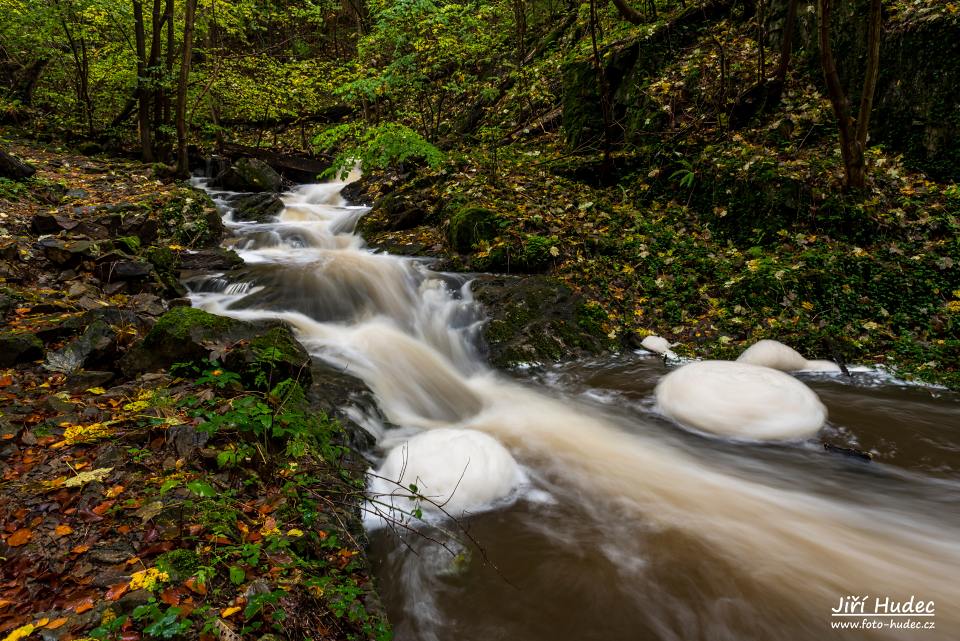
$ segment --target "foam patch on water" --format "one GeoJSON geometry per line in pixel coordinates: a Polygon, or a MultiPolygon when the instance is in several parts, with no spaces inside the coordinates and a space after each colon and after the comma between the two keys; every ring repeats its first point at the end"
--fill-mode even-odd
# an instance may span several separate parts
{"type": "Polygon", "coordinates": [[[703,361],[686,365],[673,371],[662,379],[656,389],[657,406],[662,413],[682,424],[700,431],[734,438],[752,440],[788,440],[810,438],[821,428],[826,419],[826,409],[814,392],[803,383],[778,370],[744,363],[725,361],[703,361]]]}
{"type": "MultiPolygon", "coordinates": [[[[424,517],[442,518],[445,514],[457,518],[466,514],[488,510],[515,496],[517,490],[526,480],[524,473],[511,454],[492,436],[473,430],[442,428],[420,433],[399,443],[390,450],[380,467],[369,476],[369,494],[376,503],[370,507],[387,513],[388,518],[406,522],[418,509],[424,517]]],[[[370,516],[373,522],[385,520],[375,514],[370,516]]]]}

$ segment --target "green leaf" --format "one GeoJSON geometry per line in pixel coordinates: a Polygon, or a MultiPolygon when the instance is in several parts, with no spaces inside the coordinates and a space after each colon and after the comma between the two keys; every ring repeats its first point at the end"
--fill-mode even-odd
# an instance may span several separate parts
{"type": "Polygon", "coordinates": [[[198,480],[193,480],[186,485],[188,489],[195,494],[201,497],[213,497],[216,493],[212,486],[204,481],[198,480]]]}
{"type": "Polygon", "coordinates": [[[245,578],[245,573],[243,569],[238,566],[231,566],[229,570],[230,581],[235,585],[239,585],[244,582],[245,578]]]}

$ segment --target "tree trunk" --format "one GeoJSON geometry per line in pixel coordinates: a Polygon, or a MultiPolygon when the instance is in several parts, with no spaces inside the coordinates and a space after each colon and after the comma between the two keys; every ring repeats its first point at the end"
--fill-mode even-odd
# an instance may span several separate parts
{"type": "Polygon", "coordinates": [[[153,162],[153,155],[152,134],[150,120],[150,97],[146,81],[146,43],[143,10],[142,0],[132,0],[135,25],[135,35],[137,54],[137,96],[139,104],[138,111],[138,118],[142,160],[148,163],[153,162]]]}
{"type": "Polygon", "coordinates": [[[640,24],[644,22],[644,17],[642,13],[636,10],[627,3],[626,0],[612,0],[619,13],[622,18],[633,24],[640,24]]]}
{"type": "Polygon", "coordinates": [[[780,62],[776,74],[776,78],[781,84],[785,83],[792,54],[792,46],[798,8],[799,0],[789,0],[786,18],[782,34],[780,62]]]}
{"type": "Polygon", "coordinates": [[[162,143],[164,136],[160,129],[163,124],[162,111],[162,104],[163,94],[161,64],[163,19],[161,10],[162,6],[162,0],[153,0],[151,19],[152,19],[151,44],[148,67],[152,96],[153,109],[152,130],[154,134],[154,151],[162,154],[164,152],[158,150],[162,143]]]}
{"type": "Polygon", "coordinates": [[[177,97],[176,112],[177,146],[177,174],[182,177],[189,176],[189,160],[187,150],[186,112],[187,93],[191,62],[195,13],[197,0],[186,0],[182,54],[177,97]]]}
{"type": "Polygon", "coordinates": [[[819,31],[820,58],[829,96],[838,124],[841,151],[845,173],[845,188],[862,189],[866,183],[866,173],[865,152],[870,120],[879,69],[879,52],[882,23],[881,0],[871,0],[868,29],[867,62],[860,103],[855,127],[849,102],[839,78],[830,42],[831,0],[819,0],[820,18],[819,31]]]}

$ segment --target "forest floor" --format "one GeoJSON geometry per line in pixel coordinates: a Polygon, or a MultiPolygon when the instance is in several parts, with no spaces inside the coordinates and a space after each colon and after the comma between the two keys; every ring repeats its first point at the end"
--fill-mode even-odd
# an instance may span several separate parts
{"type": "Polygon", "coordinates": [[[215,248],[222,233],[217,212],[200,192],[154,179],[145,165],[111,158],[90,158],[61,149],[19,144],[10,149],[39,170],[28,182],[0,184],[0,475],[0,637],[13,641],[33,635],[49,641],[91,637],[107,639],[169,638],[234,639],[280,632],[292,638],[338,639],[383,637],[387,631],[370,584],[357,512],[363,488],[363,465],[349,447],[341,426],[309,403],[309,360],[284,329],[225,324],[185,306],[178,280],[179,268],[204,269],[233,262],[236,257],[215,248]]]}

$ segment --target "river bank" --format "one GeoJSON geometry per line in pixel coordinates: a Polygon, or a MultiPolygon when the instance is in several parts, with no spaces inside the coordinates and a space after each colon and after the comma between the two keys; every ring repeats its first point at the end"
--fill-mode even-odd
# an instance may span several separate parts
{"type": "Polygon", "coordinates": [[[2,256],[0,395],[3,399],[0,504],[4,560],[0,593],[0,632],[6,638],[253,638],[384,638],[390,634],[370,578],[359,511],[367,465],[356,448],[366,448],[365,435],[342,411],[348,398],[363,404],[363,384],[312,361],[287,328],[277,323],[246,323],[215,317],[190,307],[180,280],[187,273],[232,268],[241,262],[234,252],[218,248],[224,232],[219,213],[204,192],[156,178],[149,166],[25,143],[11,149],[38,170],[29,182],[4,181],[0,195],[0,249],[2,256]]]}

